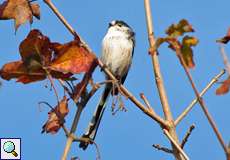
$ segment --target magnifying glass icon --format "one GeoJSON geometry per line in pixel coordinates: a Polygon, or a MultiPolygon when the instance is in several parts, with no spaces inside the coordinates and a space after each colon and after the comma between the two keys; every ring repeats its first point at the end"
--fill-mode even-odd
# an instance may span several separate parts
{"type": "Polygon", "coordinates": [[[19,156],[18,155],[16,151],[15,150],[15,146],[13,142],[11,141],[6,141],[3,145],[3,150],[6,152],[11,154],[15,157],[19,156]]]}

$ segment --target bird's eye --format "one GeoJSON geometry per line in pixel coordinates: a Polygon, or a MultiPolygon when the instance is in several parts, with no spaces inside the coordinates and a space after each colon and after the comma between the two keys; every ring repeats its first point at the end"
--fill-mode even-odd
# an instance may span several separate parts
{"type": "Polygon", "coordinates": [[[120,24],[117,25],[120,27],[122,27],[122,25],[120,24]]]}

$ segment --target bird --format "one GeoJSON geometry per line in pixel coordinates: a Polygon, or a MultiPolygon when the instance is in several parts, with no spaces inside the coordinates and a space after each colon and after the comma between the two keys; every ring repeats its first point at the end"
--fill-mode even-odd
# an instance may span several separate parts
{"type": "MultiPolygon", "coordinates": [[[[132,28],[125,22],[121,20],[114,20],[109,23],[107,32],[102,41],[102,49],[101,60],[105,67],[107,67],[110,71],[117,79],[119,83],[123,84],[126,78],[130,68],[132,61],[134,52],[135,42],[135,34],[132,28]]],[[[106,102],[110,94],[113,94],[113,87],[111,83],[106,83],[105,87],[99,102],[97,106],[93,116],[85,133],[81,137],[88,138],[93,141],[96,136],[100,122],[104,112],[106,106],[106,102]]],[[[85,150],[88,146],[89,143],[85,142],[80,142],[79,147],[85,150]]],[[[114,95],[118,94],[117,88],[114,95]]],[[[106,79],[109,80],[109,76],[106,76],[106,79]]]]}

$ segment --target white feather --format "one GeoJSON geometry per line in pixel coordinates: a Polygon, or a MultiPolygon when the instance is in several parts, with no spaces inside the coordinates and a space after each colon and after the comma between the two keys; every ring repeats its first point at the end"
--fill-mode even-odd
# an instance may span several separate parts
{"type": "Polygon", "coordinates": [[[125,75],[128,71],[131,64],[133,48],[134,46],[133,41],[128,37],[131,35],[129,35],[124,31],[120,29],[119,30],[115,27],[110,27],[102,42],[102,54],[101,59],[103,63],[107,66],[114,75],[120,77],[120,78],[125,75]]]}

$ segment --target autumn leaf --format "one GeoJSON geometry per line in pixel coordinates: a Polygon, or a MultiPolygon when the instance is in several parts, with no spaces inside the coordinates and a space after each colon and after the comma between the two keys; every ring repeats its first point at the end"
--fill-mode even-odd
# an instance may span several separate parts
{"type": "Polygon", "coordinates": [[[49,38],[45,36],[38,30],[32,30],[28,35],[21,43],[19,47],[20,54],[22,58],[22,60],[5,64],[0,71],[0,75],[3,79],[8,80],[15,78],[17,79],[17,82],[21,82],[25,84],[42,80],[46,79],[47,75],[48,74],[49,74],[54,78],[60,78],[65,80],[69,80],[70,79],[72,75],[69,71],[64,73],[46,68],[52,61],[55,56],[56,55],[53,55],[54,50],[53,49],[53,43],[50,42],[49,38]]]}
{"type": "Polygon", "coordinates": [[[33,29],[35,30],[30,31],[30,32],[26,38],[21,43],[19,47],[19,51],[22,58],[22,60],[27,68],[31,70],[38,68],[40,68],[46,66],[51,62],[52,54],[52,46],[50,41],[48,37],[43,35],[39,30],[33,29]]]}
{"type": "Polygon", "coordinates": [[[166,40],[165,38],[160,38],[162,37],[158,38],[157,39],[155,43],[155,49],[158,49],[161,45],[162,44],[167,41],[166,40]]]}
{"type": "Polygon", "coordinates": [[[230,38],[230,29],[229,27],[227,34],[222,38],[217,40],[217,42],[227,44],[229,42],[230,38]]]}
{"type": "Polygon", "coordinates": [[[33,21],[33,16],[34,16],[38,19],[40,19],[40,8],[38,4],[32,4],[30,1],[26,0],[6,0],[8,1],[4,1],[0,6],[0,20],[5,20],[14,19],[15,21],[15,30],[17,30],[19,26],[23,24],[27,21],[29,21],[31,25],[33,21]]]}
{"type": "Polygon", "coordinates": [[[182,45],[181,50],[182,56],[185,61],[186,64],[188,68],[194,68],[195,66],[195,64],[193,58],[193,53],[192,46],[196,46],[198,43],[198,39],[194,38],[196,37],[185,36],[182,41],[182,45]]]}
{"type": "MultiPolygon", "coordinates": [[[[38,68],[33,70],[28,70],[26,66],[24,65],[23,61],[17,61],[13,62],[10,62],[6,64],[1,68],[0,73],[1,78],[5,79],[6,80],[17,79],[17,82],[20,82],[26,84],[33,82],[40,81],[46,79],[47,75],[47,73],[42,68],[38,68]]],[[[65,74],[55,71],[50,71],[51,76],[55,78],[59,78],[67,80],[73,75],[69,73],[65,74]]]]}
{"type": "Polygon", "coordinates": [[[26,67],[24,65],[22,61],[14,61],[16,62],[11,62],[4,65],[0,71],[0,74],[1,78],[6,79],[4,80],[9,80],[13,78],[16,78],[17,80],[17,82],[21,82],[25,84],[32,82],[33,82],[45,79],[46,77],[46,75],[44,71],[45,70],[39,69],[31,71],[28,71],[26,67]]]}
{"type": "Polygon", "coordinates": [[[89,52],[86,48],[80,45],[78,41],[75,40],[68,43],[62,45],[60,44],[55,44],[54,47],[55,52],[57,56],[52,62],[49,67],[50,69],[65,73],[65,72],[69,72],[74,74],[78,74],[83,72],[87,72],[94,63],[95,65],[96,59],[96,58],[94,54],[89,52]]]}
{"type": "Polygon", "coordinates": [[[175,37],[175,38],[184,34],[184,33],[193,32],[194,32],[194,30],[187,20],[183,19],[181,20],[180,20],[178,24],[173,24],[166,30],[166,34],[171,37],[175,37]]]}
{"type": "Polygon", "coordinates": [[[43,126],[42,129],[42,133],[44,133],[44,132],[53,134],[57,133],[60,128],[61,128],[65,121],[64,119],[66,115],[67,115],[69,111],[68,106],[68,100],[66,96],[64,96],[60,103],[53,109],[49,112],[48,113],[49,117],[47,121],[43,126]]]}
{"type": "Polygon", "coordinates": [[[216,90],[216,94],[219,95],[223,95],[227,93],[228,91],[229,93],[230,83],[230,77],[227,77],[229,78],[224,81],[223,82],[221,86],[216,90]]]}
{"type": "Polygon", "coordinates": [[[194,30],[187,20],[183,19],[177,24],[172,24],[166,31],[167,36],[162,38],[163,37],[157,38],[155,45],[156,50],[157,49],[165,42],[169,44],[169,46],[168,47],[175,51],[177,55],[182,55],[182,57],[184,60],[187,68],[194,68],[195,66],[195,64],[193,58],[193,52],[192,47],[196,46],[198,43],[198,39],[187,35],[183,36],[186,33],[190,32],[194,32],[194,30]],[[182,42],[179,38],[179,36],[182,36],[182,42]]]}

